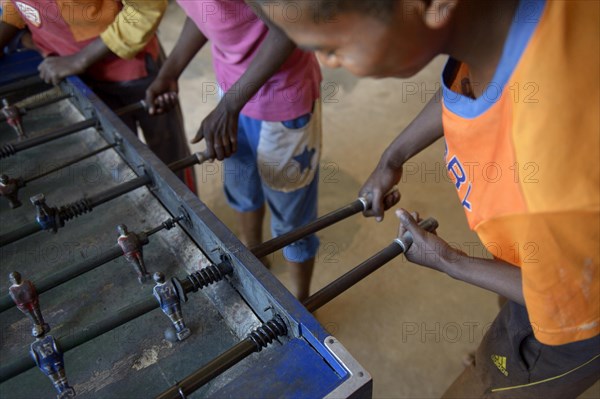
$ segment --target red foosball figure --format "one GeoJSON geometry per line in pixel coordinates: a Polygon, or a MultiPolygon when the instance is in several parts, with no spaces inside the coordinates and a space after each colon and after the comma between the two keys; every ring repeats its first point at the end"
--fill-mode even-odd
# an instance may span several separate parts
{"type": "Polygon", "coordinates": [[[0,177],[0,196],[5,197],[9,202],[10,207],[13,209],[21,206],[23,204],[18,200],[19,180],[9,178],[7,175],[3,174],[0,177]]]}
{"type": "Polygon", "coordinates": [[[21,140],[27,137],[23,127],[22,122],[21,115],[19,110],[16,106],[12,105],[5,99],[3,99],[2,102],[3,107],[1,111],[6,118],[7,123],[14,129],[17,134],[18,140],[21,140]]]}
{"type": "Polygon", "coordinates": [[[16,271],[9,274],[9,279],[12,285],[9,288],[9,293],[19,310],[29,317],[33,323],[32,334],[36,336],[50,331],[50,326],[46,323],[44,321],[39,304],[39,297],[36,289],[32,282],[28,280],[23,280],[20,274],[16,271]]]}
{"type": "Polygon", "coordinates": [[[118,244],[123,251],[125,258],[132,264],[133,264],[138,274],[138,281],[141,283],[149,282],[150,276],[146,269],[143,258],[142,246],[138,236],[132,232],[128,232],[127,226],[123,224],[116,227],[120,235],[118,239],[118,244]]]}

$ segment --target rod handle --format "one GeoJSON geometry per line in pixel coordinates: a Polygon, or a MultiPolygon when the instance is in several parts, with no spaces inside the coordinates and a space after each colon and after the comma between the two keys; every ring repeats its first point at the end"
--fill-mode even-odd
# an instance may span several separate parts
{"type": "MultiPolygon", "coordinates": [[[[412,234],[407,230],[402,237],[399,237],[394,240],[402,249],[404,254],[408,251],[413,242],[412,234]]],[[[419,226],[425,230],[429,232],[434,232],[437,228],[439,226],[438,221],[434,218],[430,217],[419,222],[419,226]]]]}
{"type": "MultiPolygon", "coordinates": [[[[357,199],[362,202],[363,206],[363,211],[366,211],[372,207],[372,193],[368,193],[364,196],[361,196],[357,199]]],[[[391,194],[395,192],[399,192],[398,188],[395,184],[383,197],[384,198],[391,194]]],[[[384,209],[387,210],[388,208],[384,209]]]]}

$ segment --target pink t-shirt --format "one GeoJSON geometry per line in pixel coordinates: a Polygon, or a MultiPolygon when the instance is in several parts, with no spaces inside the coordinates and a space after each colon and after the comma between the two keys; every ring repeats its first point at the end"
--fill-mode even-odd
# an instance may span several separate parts
{"type": "MultiPolygon", "coordinates": [[[[223,91],[227,91],[241,76],[247,69],[255,54],[268,32],[268,28],[243,0],[178,0],[179,4],[200,30],[211,42],[214,67],[218,85],[223,91]]],[[[242,114],[257,119],[269,121],[283,121],[292,119],[310,112],[314,101],[319,97],[319,86],[321,79],[320,69],[314,54],[295,49],[277,73],[271,77],[242,110],[242,114]]]]}

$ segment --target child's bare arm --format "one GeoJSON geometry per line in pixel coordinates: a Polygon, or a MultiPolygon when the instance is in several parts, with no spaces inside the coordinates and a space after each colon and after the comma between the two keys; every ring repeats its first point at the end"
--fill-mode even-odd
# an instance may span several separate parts
{"type": "Polygon", "coordinates": [[[297,46],[278,28],[268,22],[269,30],[264,40],[261,44],[248,68],[236,83],[232,85],[221,100],[216,109],[211,112],[204,120],[192,142],[195,143],[205,139],[208,152],[210,156],[221,160],[233,154],[237,149],[237,122],[239,114],[244,106],[258,91],[281,67],[297,46]]]}
{"type": "Polygon", "coordinates": [[[181,33],[173,50],[161,68],[158,75],[154,81],[149,87],[146,92],[146,102],[148,105],[150,114],[165,112],[176,104],[178,89],[177,81],[187,66],[194,57],[207,42],[208,40],[192,20],[188,17],[185,22],[181,33]]]}
{"type": "Polygon", "coordinates": [[[521,305],[525,305],[522,284],[522,274],[520,268],[499,259],[486,259],[469,256],[463,252],[453,248],[438,236],[428,232],[420,227],[414,217],[404,210],[398,210],[396,213],[401,222],[398,237],[402,237],[407,231],[412,235],[413,243],[405,254],[406,258],[412,262],[444,273],[455,279],[492,291],[521,305]]]}
{"type": "Polygon", "coordinates": [[[383,219],[384,210],[389,208],[401,198],[398,194],[385,195],[400,181],[402,174],[402,167],[405,162],[443,136],[441,94],[439,91],[429,102],[414,120],[396,138],[384,152],[377,166],[359,192],[362,197],[372,197],[372,208],[365,212],[365,216],[376,216],[379,221],[383,219]]]}
{"type": "Polygon", "coordinates": [[[38,67],[40,76],[46,83],[57,84],[64,78],[68,76],[84,73],[88,68],[111,53],[111,51],[100,38],[97,38],[77,53],[67,56],[48,56],[38,67]]]}

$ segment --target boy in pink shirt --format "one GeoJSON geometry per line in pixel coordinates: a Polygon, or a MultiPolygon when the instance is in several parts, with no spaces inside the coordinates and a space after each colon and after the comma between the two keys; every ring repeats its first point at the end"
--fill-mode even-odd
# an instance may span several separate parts
{"type": "MultiPolygon", "coordinates": [[[[262,225],[266,201],[272,213],[272,235],[277,236],[316,219],[317,209],[318,167],[320,158],[321,128],[319,97],[320,70],[314,54],[299,50],[277,27],[265,24],[244,1],[203,0],[178,0],[188,17],[176,46],[147,92],[147,102],[153,105],[150,112],[161,112],[175,104],[178,78],[196,53],[210,40],[214,67],[218,85],[224,94],[217,107],[205,118],[192,142],[196,143],[204,139],[210,156],[224,161],[224,188],[228,203],[236,211],[241,229],[241,241],[250,248],[262,242],[262,225]]],[[[319,242],[315,235],[310,235],[285,248],[283,252],[292,272],[293,292],[301,301],[308,296],[314,261],[319,242]]]]}

